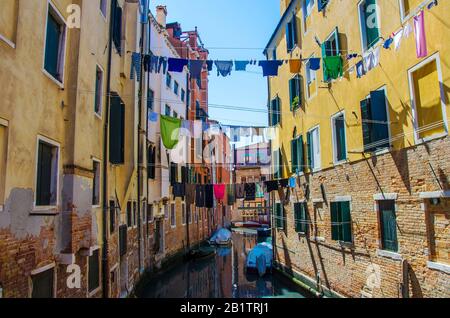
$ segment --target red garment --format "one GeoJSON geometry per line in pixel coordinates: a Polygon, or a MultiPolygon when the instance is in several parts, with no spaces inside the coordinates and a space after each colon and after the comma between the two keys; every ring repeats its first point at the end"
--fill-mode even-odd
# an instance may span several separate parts
{"type": "Polygon", "coordinates": [[[222,200],[224,198],[225,192],[225,184],[215,184],[214,187],[214,193],[217,200],[222,200]]]}

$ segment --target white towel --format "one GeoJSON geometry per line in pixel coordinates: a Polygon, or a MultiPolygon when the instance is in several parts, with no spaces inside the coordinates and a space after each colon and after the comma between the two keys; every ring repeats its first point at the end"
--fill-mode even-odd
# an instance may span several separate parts
{"type": "Polygon", "coordinates": [[[404,27],[403,32],[403,34],[405,38],[408,38],[411,33],[412,33],[413,29],[411,25],[411,24],[410,20],[404,27]]]}
{"type": "Polygon", "coordinates": [[[401,42],[404,32],[404,30],[402,29],[398,31],[394,36],[394,42],[395,50],[398,50],[400,46],[401,42]]]}

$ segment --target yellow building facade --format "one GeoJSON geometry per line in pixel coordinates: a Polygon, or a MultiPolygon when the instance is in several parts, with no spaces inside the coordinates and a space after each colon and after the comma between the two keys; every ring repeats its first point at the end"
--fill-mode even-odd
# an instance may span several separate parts
{"type": "MultiPolygon", "coordinates": [[[[280,267],[326,294],[356,297],[400,297],[408,295],[402,262],[410,262],[410,273],[423,270],[418,283],[423,289],[421,295],[430,297],[449,294],[444,288],[432,291],[426,279],[449,279],[448,239],[444,244],[437,234],[435,218],[448,217],[449,186],[445,180],[449,170],[445,154],[448,150],[449,76],[449,30],[446,22],[449,18],[450,3],[429,4],[434,1],[391,0],[387,1],[368,0],[356,1],[293,0],[280,2],[281,19],[264,52],[268,60],[302,59],[300,71],[292,72],[288,61],[280,66],[278,76],[269,77],[269,124],[279,131],[278,138],[272,142],[273,179],[296,177],[297,183],[289,202],[282,202],[278,195],[272,195],[276,233],[274,250],[280,267]],[[427,52],[420,57],[416,53],[416,36],[414,20],[423,10],[427,52]],[[330,80],[329,66],[323,57],[340,56],[343,73],[330,80]],[[366,285],[365,269],[379,268],[383,278],[376,287],[366,285]],[[362,259],[346,262],[333,252],[339,250],[348,257],[353,252],[361,252],[362,259]],[[320,69],[313,71],[310,66],[314,58],[320,58],[320,69]],[[419,238],[405,230],[412,227],[421,231],[419,238]],[[392,37],[390,48],[384,48],[385,41],[392,37]],[[391,214],[390,222],[384,219],[387,209],[391,214]],[[419,249],[419,260],[413,259],[419,249]]],[[[448,225],[440,228],[440,233],[449,231],[448,225]]]]}

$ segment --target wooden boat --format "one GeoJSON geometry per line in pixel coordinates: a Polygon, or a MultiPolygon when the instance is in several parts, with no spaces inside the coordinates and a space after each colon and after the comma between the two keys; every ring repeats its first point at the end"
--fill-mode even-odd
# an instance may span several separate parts
{"type": "Polygon", "coordinates": [[[257,228],[261,227],[261,224],[257,222],[251,221],[237,221],[239,222],[234,222],[233,225],[234,227],[253,228],[257,228]]]}
{"type": "Polygon", "coordinates": [[[201,246],[203,247],[198,247],[200,248],[190,250],[186,257],[189,259],[201,259],[206,258],[212,256],[216,254],[216,251],[214,247],[208,246],[201,246]]]}
{"type": "Polygon", "coordinates": [[[232,236],[231,232],[227,229],[223,228],[221,228],[213,234],[211,238],[209,239],[209,243],[215,245],[225,246],[229,246],[231,243],[232,236]]]}
{"type": "Polygon", "coordinates": [[[272,245],[268,243],[260,243],[253,248],[249,253],[247,257],[246,264],[246,271],[250,273],[257,273],[261,276],[263,276],[268,272],[272,272],[273,263],[272,259],[273,255],[272,245]],[[264,258],[264,260],[261,259],[264,258]]]}

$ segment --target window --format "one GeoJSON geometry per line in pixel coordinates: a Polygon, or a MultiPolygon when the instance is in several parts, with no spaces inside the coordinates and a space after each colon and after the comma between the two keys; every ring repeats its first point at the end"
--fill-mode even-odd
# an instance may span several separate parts
{"type": "Polygon", "coordinates": [[[17,24],[18,10],[19,0],[2,0],[2,9],[0,12],[0,40],[2,40],[15,49],[16,36],[17,30],[17,24]]]}
{"type": "Polygon", "coordinates": [[[363,52],[366,51],[375,46],[375,45],[380,39],[379,19],[379,15],[377,3],[377,0],[363,0],[358,4],[359,13],[360,27],[361,37],[363,52]]]}
{"type": "Polygon", "coordinates": [[[58,179],[59,153],[59,147],[48,141],[44,141],[43,139],[39,139],[38,144],[37,170],[36,191],[36,206],[53,206],[57,205],[58,179]]]}
{"type": "Polygon", "coordinates": [[[93,292],[94,291],[100,287],[100,280],[99,253],[99,249],[98,249],[94,251],[93,251],[91,256],[89,256],[88,265],[88,284],[89,292],[93,292]]]}
{"type": "Polygon", "coordinates": [[[93,179],[93,184],[92,201],[92,205],[95,206],[99,206],[100,202],[100,162],[95,160],[93,162],[93,170],[94,174],[93,179]]]}
{"type": "Polygon", "coordinates": [[[380,230],[381,238],[381,249],[396,252],[398,251],[397,230],[397,224],[395,208],[395,200],[381,200],[383,201],[378,201],[379,213],[380,230]]]}
{"type": "Polygon", "coordinates": [[[170,215],[170,223],[172,228],[176,227],[176,215],[175,204],[173,203],[171,204],[170,215]]]}
{"type": "Polygon", "coordinates": [[[307,141],[308,155],[307,159],[308,163],[308,166],[311,171],[316,171],[320,169],[321,167],[320,139],[319,128],[320,127],[316,127],[308,132],[307,135],[307,141]]]}
{"type": "Polygon", "coordinates": [[[188,217],[188,221],[190,225],[192,222],[192,215],[190,206],[189,206],[186,208],[183,202],[183,209],[185,209],[188,217]]]}
{"type": "Polygon", "coordinates": [[[170,165],[170,182],[172,186],[174,183],[178,182],[178,164],[171,162],[170,165]]]}
{"type": "Polygon", "coordinates": [[[299,108],[301,106],[302,102],[302,89],[303,85],[302,81],[302,77],[298,75],[289,80],[289,85],[290,105],[290,111],[295,110],[299,108]]]}
{"type": "Polygon", "coordinates": [[[298,233],[308,234],[308,221],[307,206],[306,202],[302,202],[300,203],[294,203],[294,213],[295,231],[298,233]]]}
{"type": "Polygon", "coordinates": [[[183,89],[181,89],[181,101],[184,102],[185,102],[185,90],[183,89]]]}
{"type": "Polygon", "coordinates": [[[165,114],[166,116],[170,116],[171,114],[171,110],[170,106],[166,104],[165,107],[165,114]]]}
{"type": "Polygon", "coordinates": [[[148,204],[147,207],[147,221],[148,223],[152,223],[154,221],[154,217],[153,204],[148,204]]]}
{"type": "Polygon", "coordinates": [[[166,85],[169,89],[171,87],[172,79],[171,75],[168,73],[167,72],[166,79],[166,85]]]}
{"type": "MultiPolygon", "coordinates": [[[[340,52],[339,37],[338,29],[337,26],[335,30],[322,44],[322,57],[333,56],[338,56],[340,52]]],[[[323,72],[324,80],[325,82],[329,81],[328,75],[327,75],[325,71],[326,69],[324,65],[323,67],[323,72]]]]}
{"type": "Polygon", "coordinates": [[[174,118],[178,118],[178,113],[174,111],[173,112],[173,116],[174,118]]]}
{"type": "Polygon", "coordinates": [[[103,79],[103,72],[99,66],[97,66],[96,71],[95,95],[94,108],[95,113],[100,116],[101,116],[102,108],[102,99],[103,79]]]}
{"type": "Polygon", "coordinates": [[[304,171],[304,149],[303,136],[299,136],[291,141],[291,151],[292,169],[292,173],[299,173],[304,171]]]}
{"type": "Polygon", "coordinates": [[[327,5],[330,0],[318,0],[318,11],[320,12],[324,11],[327,5]]]}
{"type": "Polygon", "coordinates": [[[275,211],[275,220],[276,228],[279,229],[284,229],[285,227],[285,223],[284,208],[282,204],[280,203],[275,203],[275,207],[274,205],[275,211]]]}
{"type": "Polygon", "coordinates": [[[8,139],[8,122],[1,119],[0,120],[0,205],[4,205],[5,193],[5,186],[6,170],[7,161],[8,139]]]}
{"type": "Polygon", "coordinates": [[[117,0],[111,0],[114,2],[113,9],[114,10],[111,15],[113,19],[113,42],[116,49],[119,55],[121,55],[122,49],[121,51],[122,29],[122,9],[119,4],[117,0]]]}
{"type": "Polygon", "coordinates": [[[350,201],[344,201],[342,202],[331,202],[331,228],[332,240],[346,242],[352,242],[352,228],[350,210],[350,201]]]}
{"type": "Polygon", "coordinates": [[[305,0],[303,3],[303,12],[304,28],[304,32],[306,33],[311,25],[311,16],[313,9],[315,0],[305,0]]]}
{"type": "Polygon", "coordinates": [[[147,104],[147,108],[149,112],[153,111],[154,107],[154,94],[153,90],[149,89],[148,88],[147,104]]]}
{"type": "Polygon", "coordinates": [[[133,222],[132,217],[132,203],[133,202],[129,201],[127,203],[126,216],[127,214],[127,225],[128,227],[132,227],[133,224],[131,223],[133,222]]]}
{"type": "Polygon", "coordinates": [[[156,176],[156,148],[154,145],[150,145],[148,149],[148,168],[147,166],[148,174],[148,178],[154,180],[156,176]]]}
{"type": "Polygon", "coordinates": [[[290,21],[287,23],[286,28],[286,33],[287,51],[290,52],[293,50],[298,43],[297,26],[297,21],[296,17],[294,13],[290,21]]]}
{"type": "Polygon", "coordinates": [[[164,205],[164,216],[167,221],[169,218],[168,205],[164,205]]]}
{"type": "Polygon", "coordinates": [[[190,100],[191,92],[188,88],[187,93],[186,100],[186,104],[189,108],[190,104],[190,100]]]}
{"type": "Polygon", "coordinates": [[[360,103],[361,107],[362,129],[364,145],[364,152],[370,152],[390,147],[387,108],[387,101],[384,89],[371,92],[369,97],[360,103]]]}
{"type": "Polygon", "coordinates": [[[409,81],[411,98],[414,110],[414,121],[416,142],[420,142],[434,137],[444,135],[447,131],[447,122],[445,112],[445,103],[446,97],[441,93],[445,90],[442,86],[442,78],[439,55],[436,54],[427,59],[409,71],[409,81]]]}
{"type": "Polygon", "coordinates": [[[276,60],[277,58],[277,48],[275,47],[271,50],[272,54],[272,60],[276,60]]]}
{"type": "Polygon", "coordinates": [[[345,116],[343,112],[342,112],[332,117],[332,126],[333,144],[334,164],[347,160],[346,140],[345,116]]]}
{"type": "Polygon", "coordinates": [[[32,293],[31,298],[54,298],[54,268],[52,268],[31,276],[32,284],[32,293]]]}
{"type": "Polygon", "coordinates": [[[121,257],[125,255],[127,251],[127,229],[127,225],[124,224],[119,227],[119,249],[120,255],[121,257]]]}
{"type": "Polygon", "coordinates": [[[135,202],[133,202],[133,226],[135,227],[137,224],[137,203],[135,202]]]}
{"type": "Polygon", "coordinates": [[[174,81],[174,94],[177,95],[178,95],[179,91],[179,85],[177,81],[174,81]]]}
{"type": "Polygon", "coordinates": [[[270,109],[269,116],[270,114],[269,122],[271,126],[274,126],[281,122],[281,114],[280,99],[277,95],[271,102],[270,105],[270,109]]]}
{"type": "Polygon", "coordinates": [[[107,0],[100,0],[100,10],[103,16],[106,17],[107,5],[107,0]]]}
{"type": "Polygon", "coordinates": [[[48,8],[45,45],[44,62],[44,68],[47,73],[59,83],[62,84],[64,76],[65,49],[66,35],[66,26],[63,18],[50,2],[48,8]]]}
{"type": "Polygon", "coordinates": [[[116,228],[116,211],[115,202],[116,201],[113,200],[109,201],[109,212],[110,230],[110,234],[114,233],[116,228]]]}
{"type": "MultiPolygon", "coordinates": [[[[310,69],[310,62],[308,59],[306,62],[305,74],[306,73],[306,82],[307,89],[306,91],[308,99],[311,98],[316,95],[317,91],[316,71],[310,69]]],[[[313,54],[310,58],[314,58],[313,54]]]]}
{"type": "Polygon", "coordinates": [[[181,221],[182,225],[186,225],[186,219],[187,221],[186,214],[185,204],[183,202],[182,207],[182,219],[181,221]]]}
{"type": "Polygon", "coordinates": [[[125,163],[124,162],[125,132],[125,106],[123,102],[120,97],[116,94],[112,92],[111,101],[110,113],[109,150],[109,157],[110,163],[116,165],[125,163]]]}
{"type": "Polygon", "coordinates": [[[450,216],[450,212],[448,208],[450,206],[450,202],[449,198],[441,198],[435,203],[429,202],[432,200],[427,200],[426,207],[427,205],[427,227],[429,246],[429,257],[430,261],[446,265],[450,265],[449,243],[448,242],[450,235],[450,227],[449,222],[450,216]]]}
{"type": "Polygon", "coordinates": [[[402,21],[404,21],[410,18],[419,8],[423,7],[428,4],[428,1],[420,0],[399,0],[400,4],[400,9],[401,13],[402,21]]]}

